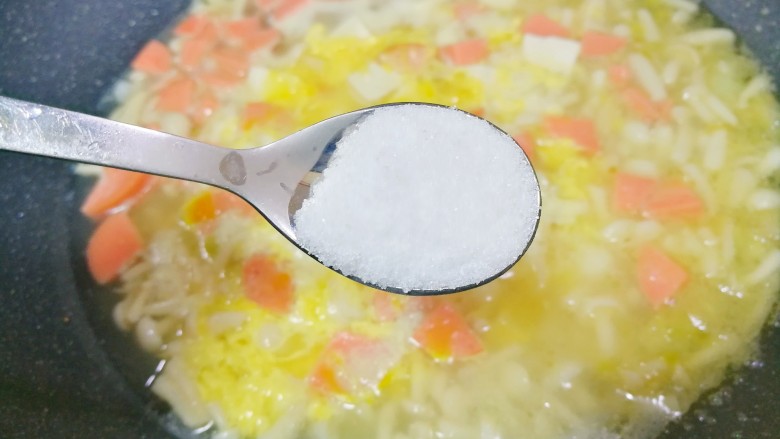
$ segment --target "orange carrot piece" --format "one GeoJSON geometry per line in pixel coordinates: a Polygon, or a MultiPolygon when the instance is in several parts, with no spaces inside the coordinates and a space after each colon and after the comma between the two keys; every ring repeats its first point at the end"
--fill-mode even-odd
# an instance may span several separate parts
{"type": "Polygon", "coordinates": [[[273,10],[272,15],[275,20],[281,20],[289,16],[298,10],[306,4],[310,0],[282,0],[273,10]]]}
{"type": "Polygon", "coordinates": [[[227,22],[224,25],[226,31],[229,36],[239,39],[244,39],[261,28],[261,22],[256,18],[247,18],[227,22]]]}
{"type": "Polygon", "coordinates": [[[101,284],[105,284],[115,279],[119,274],[142,249],[143,245],[139,232],[126,213],[122,212],[108,217],[94,231],[87,245],[86,254],[87,266],[95,281],[101,284]]]}
{"type": "Polygon", "coordinates": [[[647,202],[647,212],[649,216],[660,219],[697,216],[703,213],[704,209],[703,201],[693,189],[681,183],[665,185],[657,189],[650,197],[647,202]]]}
{"type": "Polygon", "coordinates": [[[359,359],[364,359],[373,355],[377,355],[376,349],[379,345],[378,341],[361,335],[346,331],[335,334],[322,353],[320,358],[309,378],[309,384],[316,390],[322,393],[344,393],[348,391],[345,380],[349,380],[350,376],[343,376],[349,363],[359,359]],[[339,371],[343,372],[340,378],[339,371]]]}
{"type": "Polygon", "coordinates": [[[594,31],[587,31],[582,38],[582,45],[581,54],[585,57],[599,57],[609,55],[617,52],[627,45],[627,40],[621,37],[605,33],[594,31]]]}
{"type": "Polygon", "coordinates": [[[183,35],[191,36],[196,34],[202,30],[210,21],[208,17],[200,15],[190,15],[179,23],[174,30],[174,34],[178,36],[185,36],[183,35]]]}
{"type": "Polygon", "coordinates": [[[525,21],[523,25],[523,33],[549,37],[549,36],[564,37],[564,38],[569,37],[570,33],[568,29],[559,23],[542,14],[537,14],[529,17],[525,21]]]}
{"type": "Polygon", "coordinates": [[[588,153],[596,153],[600,148],[600,142],[594,125],[592,119],[551,116],[545,117],[545,124],[550,133],[555,136],[569,139],[573,141],[588,153]]]}
{"type": "Polygon", "coordinates": [[[276,106],[263,102],[251,102],[246,105],[243,112],[244,125],[250,125],[256,123],[260,123],[268,121],[272,116],[276,106]]]}
{"type": "Polygon", "coordinates": [[[205,58],[213,43],[213,42],[197,37],[186,40],[182,43],[180,55],[180,64],[184,67],[194,67],[200,64],[205,58]]]}
{"type": "Polygon", "coordinates": [[[242,46],[245,50],[252,51],[267,47],[270,47],[280,40],[282,34],[276,29],[270,28],[268,29],[262,29],[254,32],[246,36],[242,41],[242,46]]]}
{"type": "Polygon", "coordinates": [[[196,85],[193,80],[186,77],[182,77],[173,79],[164,86],[159,92],[156,107],[161,111],[182,112],[186,111],[192,102],[195,94],[196,85]]]}
{"type": "Polygon", "coordinates": [[[530,133],[523,131],[513,136],[514,140],[518,143],[530,160],[533,160],[535,152],[536,146],[536,142],[534,138],[530,133]]]}
{"type": "Polygon", "coordinates": [[[626,173],[618,173],[616,176],[613,189],[613,205],[616,211],[636,214],[641,213],[645,208],[647,202],[656,190],[659,184],[657,180],[634,175],[626,173]]]}
{"type": "Polygon", "coordinates": [[[153,177],[147,174],[111,168],[104,168],[102,176],[91,190],[81,207],[81,212],[86,216],[92,219],[97,219],[110,210],[118,207],[135,198],[146,188],[153,177]]]}
{"type": "Polygon", "coordinates": [[[626,86],[630,83],[632,75],[629,68],[624,64],[617,64],[612,66],[608,70],[608,76],[614,85],[618,87],[622,87],[626,86]]]}
{"type": "Polygon", "coordinates": [[[464,21],[473,16],[478,14],[485,10],[484,6],[480,3],[475,1],[467,1],[465,2],[460,2],[453,5],[453,11],[455,15],[460,21],[464,21]]]}
{"type": "Polygon", "coordinates": [[[144,72],[158,74],[168,71],[172,66],[171,54],[169,50],[164,44],[157,40],[151,40],[144,46],[131,63],[133,69],[144,72]]]}
{"type": "Polygon", "coordinates": [[[659,102],[654,101],[643,91],[634,87],[630,87],[620,92],[621,97],[626,105],[645,122],[654,122],[667,120],[670,118],[671,110],[673,106],[670,101],[666,100],[659,102]]]}
{"type": "Polygon", "coordinates": [[[637,276],[641,290],[646,296],[650,302],[654,307],[658,307],[664,303],[678,292],[688,279],[688,274],[684,267],[681,266],[660,250],[652,246],[648,245],[640,250],[637,265],[637,276]]]}
{"type": "Polygon", "coordinates": [[[210,190],[205,190],[191,199],[184,205],[183,212],[183,218],[185,223],[192,225],[212,220],[217,216],[217,210],[213,194],[210,190]]]}
{"type": "Polygon", "coordinates": [[[471,39],[440,47],[440,53],[443,58],[454,65],[468,65],[478,63],[488,56],[488,49],[487,42],[483,39],[471,39]]]}
{"type": "Polygon", "coordinates": [[[415,331],[412,338],[432,357],[439,360],[468,357],[480,353],[483,349],[482,343],[463,318],[451,304],[444,303],[427,315],[415,331]]]}
{"type": "Polygon", "coordinates": [[[242,280],[245,293],[248,298],[257,303],[262,307],[277,313],[283,313],[289,311],[293,301],[293,286],[291,276],[280,269],[274,261],[265,255],[256,254],[246,260],[243,267],[242,280]]]}

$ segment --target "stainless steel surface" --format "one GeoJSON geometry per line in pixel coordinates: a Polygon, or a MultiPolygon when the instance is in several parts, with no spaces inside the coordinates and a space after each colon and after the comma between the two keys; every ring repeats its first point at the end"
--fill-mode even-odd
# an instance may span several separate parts
{"type": "MultiPolygon", "coordinates": [[[[0,149],[131,170],[203,183],[228,190],[242,197],[251,204],[293,243],[319,261],[316,255],[309,252],[298,244],[292,222],[293,215],[308,194],[308,175],[326,152],[326,148],[346,130],[375,108],[371,107],[327,119],[266,146],[240,150],[219,147],[165,133],[93,116],[0,96],[0,149]]],[[[488,282],[501,275],[523,255],[533,238],[533,233],[527,242],[523,242],[523,251],[513,263],[481,282],[443,290],[414,290],[407,292],[390,288],[380,288],[388,291],[413,295],[434,295],[451,293],[473,288],[488,282]]],[[[373,287],[377,286],[346,273],[341,273],[355,280],[373,287]]],[[[540,189],[537,182],[535,190],[541,208],[540,189]]]]}
{"type": "Polygon", "coordinates": [[[296,186],[318,161],[329,141],[372,109],[365,109],[328,119],[264,147],[241,150],[223,148],[157,131],[74,112],[8,98],[0,97],[0,148],[13,151],[131,170],[199,182],[226,189],[241,196],[253,205],[289,239],[296,242],[288,210],[296,186]]]}

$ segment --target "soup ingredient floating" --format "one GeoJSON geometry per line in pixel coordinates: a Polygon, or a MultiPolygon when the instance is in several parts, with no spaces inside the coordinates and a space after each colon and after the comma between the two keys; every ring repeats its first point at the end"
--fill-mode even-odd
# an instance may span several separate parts
{"type": "MultiPolygon", "coordinates": [[[[105,119],[0,97],[0,125],[14,128],[0,131],[0,149],[110,166],[200,182],[227,189],[246,199],[291,241],[344,274],[375,287],[417,294],[436,294],[466,289],[490,280],[511,266],[521,255],[533,236],[539,213],[539,187],[526,156],[511,138],[485,121],[453,109],[423,104],[408,104],[364,109],[327,119],[265,147],[235,151],[105,119]],[[333,139],[350,132],[341,143],[333,162],[336,167],[316,190],[317,196],[298,217],[305,244],[299,243],[291,225],[290,210],[295,189],[320,160],[333,139]],[[369,116],[356,130],[354,124],[369,116]]],[[[144,188],[145,181],[134,182],[132,190],[104,179],[89,201],[84,210],[95,218],[144,188]]],[[[136,252],[129,251],[107,267],[100,257],[90,256],[90,265],[98,281],[111,282],[136,252]]]]}
{"type": "Polygon", "coordinates": [[[526,156],[513,139],[484,120],[464,112],[444,107],[412,104],[378,107],[339,141],[326,169],[294,218],[295,233],[300,244],[326,265],[381,289],[417,293],[451,291],[480,284],[499,275],[517,261],[532,240],[539,217],[540,196],[535,174],[526,156]]]}

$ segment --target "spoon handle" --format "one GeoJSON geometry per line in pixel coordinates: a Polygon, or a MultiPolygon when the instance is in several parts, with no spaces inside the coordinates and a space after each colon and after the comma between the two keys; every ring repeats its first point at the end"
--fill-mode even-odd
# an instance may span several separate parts
{"type": "Polygon", "coordinates": [[[194,181],[230,188],[243,183],[243,164],[239,155],[229,150],[169,134],[92,116],[0,96],[0,149],[132,170],[194,181]]]}

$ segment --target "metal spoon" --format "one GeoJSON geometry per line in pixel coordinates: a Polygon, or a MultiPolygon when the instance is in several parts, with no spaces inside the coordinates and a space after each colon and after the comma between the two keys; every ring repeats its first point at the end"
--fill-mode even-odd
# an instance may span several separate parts
{"type": "MultiPolygon", "coordinates": [[[[337,140],[348,130],[378,107],[371,107],[327,119],[264,147],[236,150],[219,147],[161,132],[97,117],[0,96],[0,149],[125,169],[203,183],[228,190],[244,198],[290,241],[315,259],[320,260],[298,244],[291,220],[308,193],[311,176],[320,173],[337,140]]],[[[458,292],[484,284],[498,277],[511,267],[511,265],[478,283],[441,290],[414,290],[403,293],[407,295],[434,295],[458,292]]],[[[368,286],[398,293],[402,291],[391,288],[382,288],[346,273],[340,273],[368,286]]],[[[522,247],[526,250],[532,238],[522,247]]]]}

